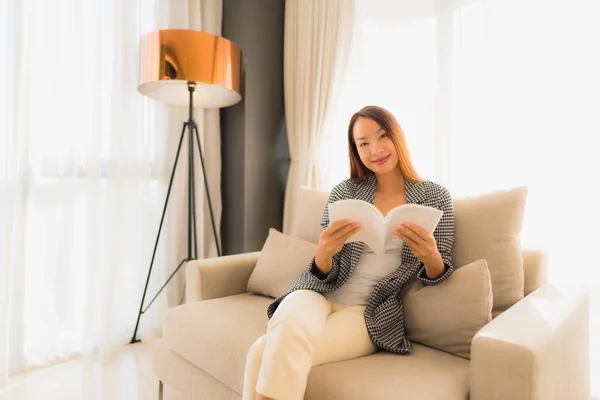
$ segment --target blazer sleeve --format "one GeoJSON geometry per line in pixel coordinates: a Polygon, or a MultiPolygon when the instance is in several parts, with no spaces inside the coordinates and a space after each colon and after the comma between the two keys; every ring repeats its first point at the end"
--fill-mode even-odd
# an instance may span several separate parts
{"type": "Polygon", "coordinates": [[[426,273],[423,263],[421,263],[421,267],[418,273],[418,277],[423,284],[427,286],[437,285],[447,279],[453,273],[454,269],[452,263],[452,256],[454,241],[455,229],[454,210],[452,198],[450,192],[444,187],[440,185],[439,188],[438,207],[443,213],[439,223],[434,231],[433,235],[437,243],[437,248],[441,256],[445,266],[443,274],[436,279],[428,279],[426,273]]]}
{"type": "MultiPolygon", "coordinates": [[[[323,274],[317,267],[315,261],[315,257],[312,258],[309,269],[309,273],[317,279],[325,283],[334,282],[337,278],[340,267],[340,252],[332,257],[332,270],[327,274],[323,274]]],[[[328,227],[329,223],[328,205],[334,202],[345,198],[346,192],[346,186],[344,181],[335,186],[330,193],[322,214],[321,223],[322,229],[324,230],[328,227]]]]}

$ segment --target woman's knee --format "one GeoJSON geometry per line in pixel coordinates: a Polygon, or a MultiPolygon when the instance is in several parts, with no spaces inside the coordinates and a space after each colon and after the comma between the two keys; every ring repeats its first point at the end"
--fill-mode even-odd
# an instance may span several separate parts
{"type": "Polygon", "coordinates": [[[324,296],[320,293],[310,290],[298,290],[289,294],[284,298],[279,307],[280,307],[286,304],[289,305],[294,304],[317,303],[321,304],[327,301],[324,296]]]}
{"type": "Polygon", "coordinates": [[[304,336],[312,331],[311,326],[311,322],[299,314],[291,313],[276,319],[272,318],[269,322],[267,333],[271,335],[275,334],[281,337],[297,337],[301,335],[304,336]]]}
{"type": "Polygon", "coordinates": [[[259,360],[262,356],[266,343],[266,335],[263,335],[260,337],[252,344],[247,353],[247,360],[250,361],[254,361],[259,360]]]}
{"type": "Polygon", "coordinates": [[[327,320],[321,336],[316,343],[315,354],[313,361],[314,366],[332,362],[336,362],[368,355],[377,351],[377,348],[371,339],[364,320],[364,307],[347,307],[336,312],[329,316],[327,320]]]}
{"type": "Polygon", "coordinates": [[[331,308],[330,304],[321,293],[308,290],[298,290],[287,295],[278,307],[273,316],[269,322],[275,321],[288,320],[292,323],[294,323],[312,316],[321,314],[327,316],[331,313],[331,308]]]}
{"type": "Polygon", "coordinates": [[[276,334],[281,337],[286,337],[296,339],[304,339],[312,340],[320,334],[327,318],[331,311],[330,303],[319,293],[311,291],[298,291],[292,293],[286,297],[269,322],[267,330],[268,334],[276,334]]]}

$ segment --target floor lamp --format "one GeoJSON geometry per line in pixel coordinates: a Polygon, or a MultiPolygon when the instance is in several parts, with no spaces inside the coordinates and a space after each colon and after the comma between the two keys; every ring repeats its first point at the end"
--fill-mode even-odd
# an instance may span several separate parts
{"type": "Polygon", "coordinates": [[[171,105],[188,106],[189,116],[183,125],[158,230],[134,332],[130,343],[138,342],[137,335],[140,319],[169,282],[182,266],[188,262],[197,259],[196,230],[194,159],[196,145],[200,158],[205,190],[208,202],[213,233],[218,255],[222,256],[215,223],[198,129],[193,116],[194,107],[209,108],[223,108],[237,103],[241,100],[240,87],[240,50],[236,45],[225,38],[201,31],[191,30],[169,29],[152,32],[142,36],[140,43],[138,91],[144,95],[171,105]],[[179,264],[147,306],[144,306],[146,295],[176,170],[183,143],[188,145],[188,156],[187,207],[187,255],[179,264]]]}

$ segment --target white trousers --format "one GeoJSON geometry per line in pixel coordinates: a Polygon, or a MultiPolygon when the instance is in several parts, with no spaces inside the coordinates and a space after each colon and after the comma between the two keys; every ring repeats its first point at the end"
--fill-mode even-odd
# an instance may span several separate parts
{"type": "Polygon", "coordinates": [[[376,352],[377,348],[370,339],[364,320],[364,306],[347,307],[328,301],[322,294],[307,290],[292,292],[281,303],[268,323],[267,332],[252,345],[247,355],[243,393],[243,400],[255,400],[257,392],[265,396],[279,400],[300,400],[304,398],[308,375],[313,366],[361,357],[376,352]]]}

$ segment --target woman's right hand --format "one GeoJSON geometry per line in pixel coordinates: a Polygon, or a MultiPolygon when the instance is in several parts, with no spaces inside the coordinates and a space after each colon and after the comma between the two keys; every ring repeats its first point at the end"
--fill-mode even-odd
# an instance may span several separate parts
{"type": "Polygon", "coordinates": [[[329,225],[325,230],[321,232],[319,241],[317,247],[315,258],[315,262],[320,270],[324,273],[328,273],[332,267],[332,257],[342,250],[343,246],[348,238],[359,231],[361,227],[359,223],[353,222],[347,219],[344,219],[329,225]]]}

